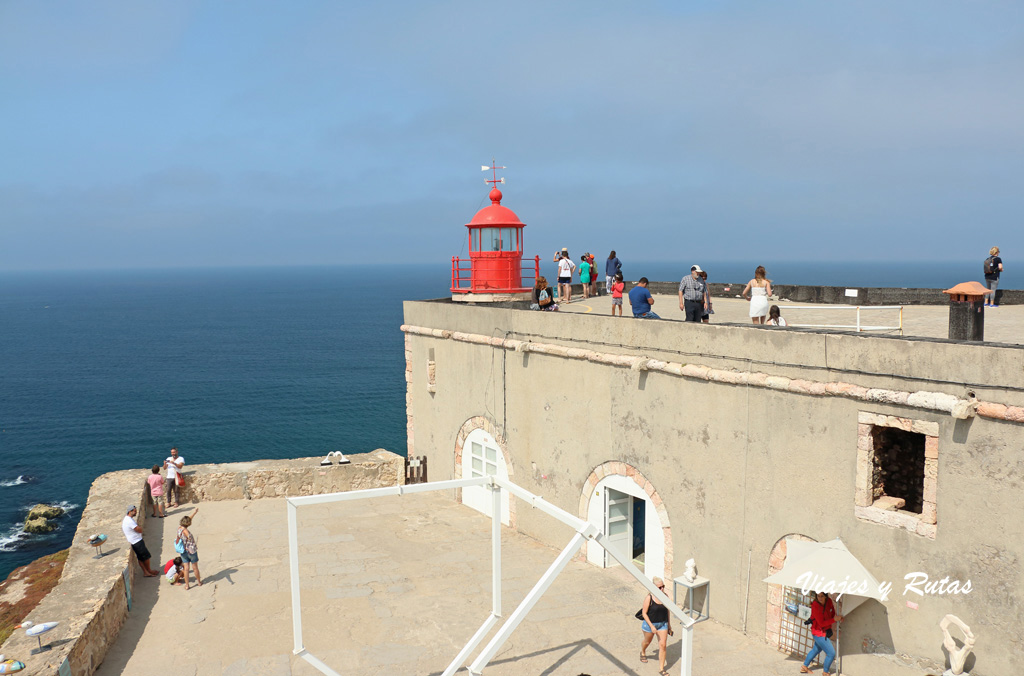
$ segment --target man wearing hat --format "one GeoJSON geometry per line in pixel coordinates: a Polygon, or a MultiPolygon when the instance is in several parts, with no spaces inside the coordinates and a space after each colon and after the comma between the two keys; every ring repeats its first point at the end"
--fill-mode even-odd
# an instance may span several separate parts
{"type": "Polygon", "coordinates": [[[679,308],[685,312],[685,321],[700,323],[702,317],[708,310],[709,304],[706,284],[700,274],[702,270],[699,265],[692,265],[690,274],[682,279],[679,286],[679,308]]]}
{"type": "Polygon", "coordinates": [[[134,505],[129,505],[126,510],[126,514],[122,522],[122,529],[126,538],[134,552],[145,577],[155,577],[159,574],[152,570],[149,563],[151,555],[143,540],[142,529],[136,522],[137,510],[134,505]]]}

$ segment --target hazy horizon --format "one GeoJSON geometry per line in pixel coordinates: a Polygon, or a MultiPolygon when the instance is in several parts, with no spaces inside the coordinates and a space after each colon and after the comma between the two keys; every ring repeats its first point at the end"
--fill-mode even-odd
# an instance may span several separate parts
{"type": "Polygon", "coordinates": [[[618,4],[521,2],[506,6],[465,2],[356,4],[313,0],[301,4],[95,1],[54,4],[14,0],[0,4],[0,124],[8,131],[0,173],[0,269],[47,270],[342,265],[355,261],[443,261],[465,253],[465,224],[488,201],[481,164],[505,165],[504,203],[527,224],[526,251],[546,259],[558,248],[652,252],[642,258],[675,259],[927,261],[982,260],[992,245],[1001,246],[1008,270],[1024,243],[1024,193],[1018,187],[1024,171],[1024,5],[1007,3],[907,2],[649,2],[618,4]]]}

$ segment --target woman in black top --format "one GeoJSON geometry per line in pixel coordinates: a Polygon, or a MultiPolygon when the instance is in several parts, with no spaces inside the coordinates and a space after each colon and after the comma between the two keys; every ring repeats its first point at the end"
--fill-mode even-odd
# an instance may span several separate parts
{"type": "MultiPolygon", "coordinates": [[[[657,633],[659,645],[659,674],[667,676],[668,672],[665,669],[667,638],[673,634],[670,615],[667,608],[649,593],[644,601],[641,611],[643,618],[641,627],[643,632],[640,661],[645,663],[649,660],[646,655],[646,650],[657,633]]],[[[663,593],[665,585],[661,578],[655,577],[652,581],[663,593]]]]}

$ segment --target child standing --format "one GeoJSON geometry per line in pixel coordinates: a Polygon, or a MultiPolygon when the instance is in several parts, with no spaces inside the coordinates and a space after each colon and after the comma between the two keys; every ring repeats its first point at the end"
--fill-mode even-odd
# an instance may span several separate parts
{"type": "Polygon", "coordinates": [[[614,280],[611,286],[612,306],[612,315],[622,316],[622,302],[624,286],[623,277],[621,273],[616,273],[614,280]]]}
{"type": "Polygon", "coordinates": [[[147,483],[149,486],[152,503],[152,517],[165,518],[164,481],[160,474],[160,465],[154,465],[150,474],[147,478],[147,483]]]}

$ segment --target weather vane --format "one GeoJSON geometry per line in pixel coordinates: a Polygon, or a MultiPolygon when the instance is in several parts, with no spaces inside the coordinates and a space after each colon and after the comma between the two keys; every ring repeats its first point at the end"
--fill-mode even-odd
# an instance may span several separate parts
{"type": "Polygon", "coordinates": [[[485,183],[493,184],[492,185],[495,189],[499,183],[505,184],[505,177],[499,178],[496,175],[496,169],[505,169],[505,166],[496,166],[495,163],[494,158],[492,158],[492,164],[489,166],[485,165],[481,167],[482,171],[492,170],[492,179],[485,179],[485,183]]]}

